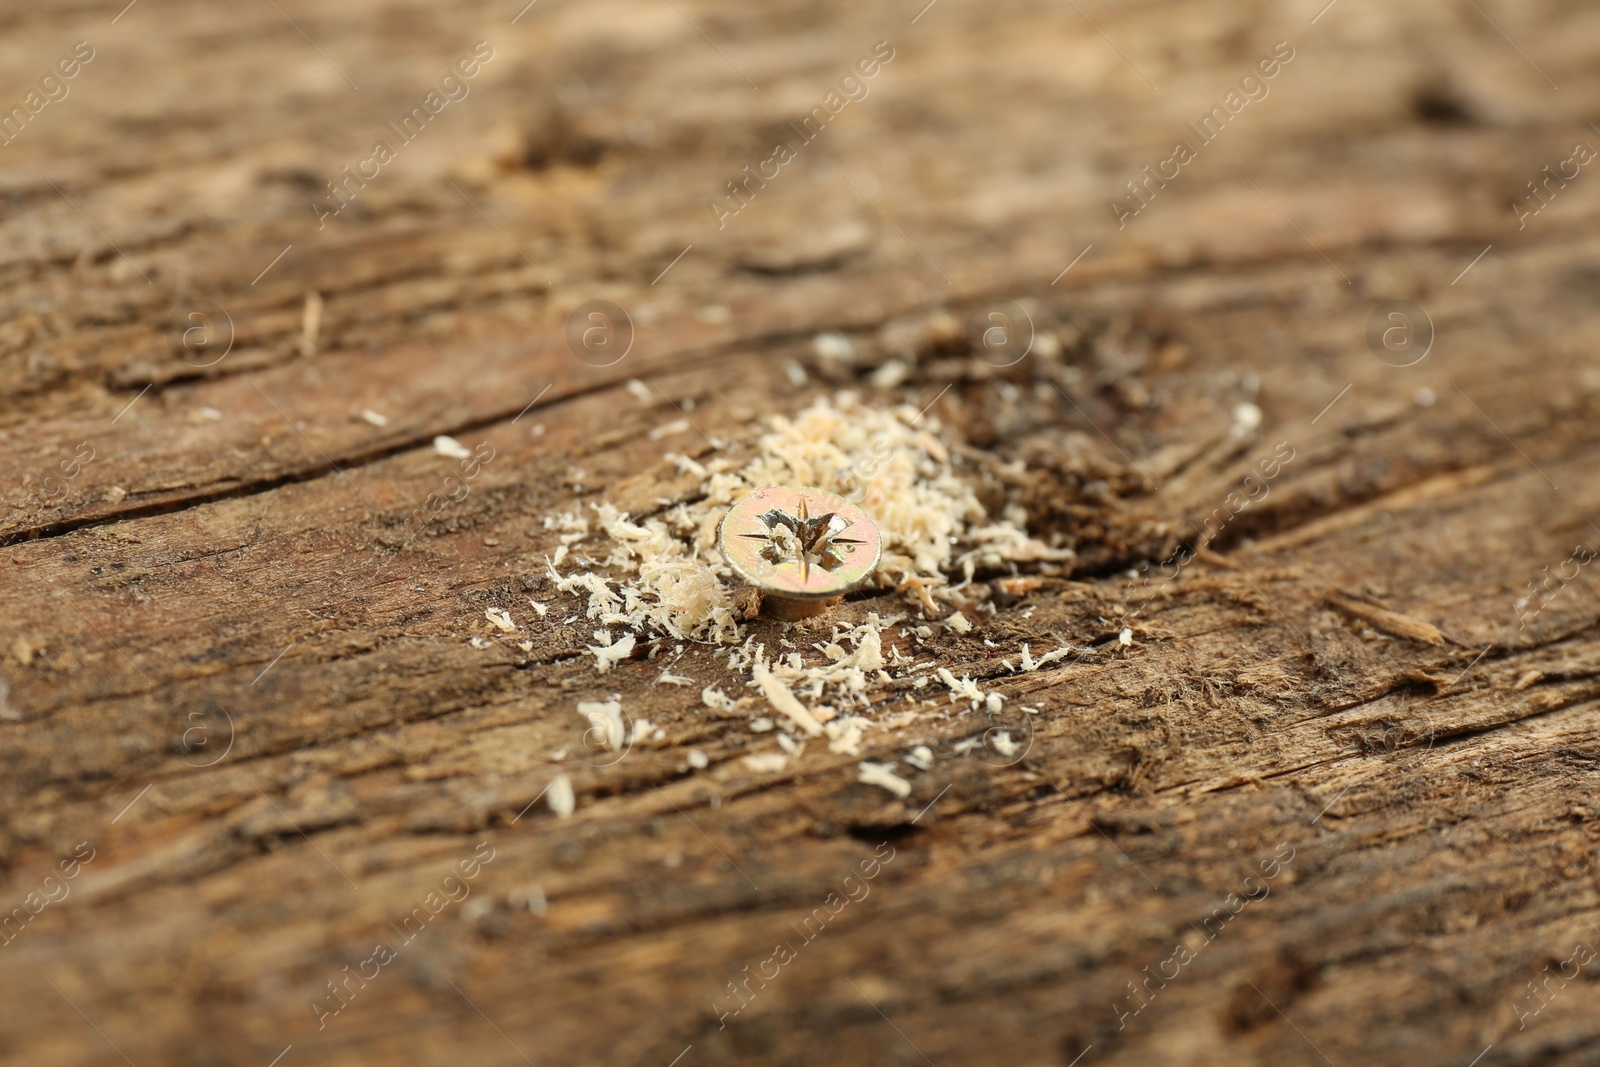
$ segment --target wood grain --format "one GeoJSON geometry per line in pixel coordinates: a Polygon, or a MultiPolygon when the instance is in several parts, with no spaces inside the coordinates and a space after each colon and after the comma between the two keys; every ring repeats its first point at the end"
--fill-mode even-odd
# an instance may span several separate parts
{"type": "Polygon", "coordinates": [[[589,3],[214,5],[175,0],[0,13],[1,104],[18,103],[78,40],[95,55],[0,153],[0,762],[0,1062],[23,1064],[991,1064],[1578,1064],[1595,1062],[1600,656],[1589,558],[1600,541],[1599,180],[1586,171],[1529,195],[1593,130],[1600,15],[1553,4],[973,5],[589,3]],[[756,640],[809,646],[835,623],[905,613],[885,641],[1002,694],[1021,757],[962,747],[991,722],[903,679],[876,682],[860,757],[813,746],[779,772],[744,763],[772,740],[700,700],[702,685],[746,692],[723,647],[658,641],[596,676],[592,621],[549,578],[553,516],[608,502],[638,517],[698,499],[702,482],[666,454],[743,462],[768,422],[839,392],[927,411],[986,505],[1020,504],[1032,534],[1074,551],[1072,563],[981,570],[966,591],[970,633],[932,626],[910,588],[853,597],[817,626],[748,621],[756,640]],[[311,205],[481,40],[494,56],[333,218],[311,205]],[[1294,57],[1121,226],[1109,205],[1283,41],[1294,57]],[[850,104],[719,227],[715,203],[883,40],[893,53],[850,104]],[[963,325],[988,300],[1016,301],[1062,345],[1001,369],[978,359],[963,325]],[[664,731],[615,760],[587,751],[577,702],[611,698],[664,731]],[[573,310],[602,299],[627,313],[633,345],[619,362],[577,358],[567,339],[573,310]],[[1391,300],[1421,308],[1426,357],[1369,349],[1369,322],[1391,300]],[[857,781],[860,759],[899,760],[906,798],[857,781]],[[571,819],[551,813],[546,790],[565,772],[577,797],[571,819]],[[441,434],[490,459],[471,473],[432,445],[441,434]],[[846,334],[854,362],[819,356],[815,335],[846,334]],[[1021,648],[1079,652],[1019,673],[1021,648]],[[511,604],[520,631],[502,636],[483,612],[511,604]]]}

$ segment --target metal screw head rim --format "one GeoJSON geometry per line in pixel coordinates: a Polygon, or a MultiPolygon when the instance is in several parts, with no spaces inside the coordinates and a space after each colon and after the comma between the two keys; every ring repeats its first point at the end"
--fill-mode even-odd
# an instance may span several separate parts
{"type": "Polygon", "coordinates": [[[718,548],[736,574],[774,600],[817,604],[855,589],[873,573],[881,557],[881,536],[874,521],[856,505],[832,492],[813,488],[783,486],[760,489],[736,503],[723,518],[718,531],[718,548]],[[821,547],[822,551],[789,551],[799,541],[801,549],[821,547]]]}

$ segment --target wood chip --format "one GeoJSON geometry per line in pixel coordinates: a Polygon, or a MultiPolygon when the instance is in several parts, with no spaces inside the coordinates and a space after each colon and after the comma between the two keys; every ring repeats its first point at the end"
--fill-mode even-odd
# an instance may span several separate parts
{"type": "Polygon", "coordinates": [[[810,736],[821,736],[824,731],[823,727],[794,695],[783,681],[772,674],[765,664],[757,662],[752,669],[752,677],[774,709],[784,714],[810,736]]]}

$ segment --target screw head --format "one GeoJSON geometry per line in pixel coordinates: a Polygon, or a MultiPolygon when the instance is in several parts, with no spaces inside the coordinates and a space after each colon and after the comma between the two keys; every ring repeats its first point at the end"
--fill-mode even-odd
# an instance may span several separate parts
{"type": "Polygon", "coordinates": [[[789,619],[821,612],[827,602],[857,587],[872,573],[881,558],[881,536],[874,522],[857,506],[835,494],[814,488],[774,487],[756,491],[734,505],[719,525],[718,547],[735,573],[764,593],[763,603],[769,614],[789,619]]]}

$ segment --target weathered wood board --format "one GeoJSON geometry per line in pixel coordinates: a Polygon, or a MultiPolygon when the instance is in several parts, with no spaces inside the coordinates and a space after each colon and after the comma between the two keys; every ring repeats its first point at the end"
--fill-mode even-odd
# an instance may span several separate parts
{"type": "Polygon", "coordinates": [[[146,0],[0,11],[0,762],[0,1062],[22,1064],[1020,1064],[1578,1064],[1599,1062],[1600,612],[1589,562],[1600,545],[1600,180],[1591,174],[1600,12],[1550,3],[963,4],[588,2],[303,5],[146,0]],[[833,625],[904,614],[884,645],[1005,697],[996,715],[897,670],[872,682],[859,754],[814,743],[779,768],[761,697],[722,645],[654,639],[597,675],[593,620],[549,575],[564,532],[546,520],[608,503],[638,518],[702,499],[695,463],[748,460],[770,422],[848,390],[869,408],[918,410],[982,502],[1073,558],[981,568],[929,616],[914,586],[857,594],[815,625],[745,620],[742,633],[816,661],[833,625]],[[973,339],[990,301],[1018,304],[1046,344],[997,366],[973,339]],[[653,730],[622,751],[596,752],[576,704],[612,698],[653,730]],[[622,310],[609,350],[572,345],[574,313],[600,299],[622,310]],[[894,761],[908,796],[858,781],[861,761],[894,761]],[[550,807],[559,774],[575,791],[570,818],[550,807]],[[747,698],[731,710],[707,706],[702,686],[747,698]],[[1022,649],[1075,653],[1021,671],[1022,649]]]}

